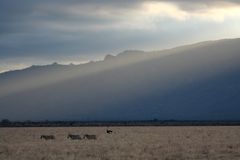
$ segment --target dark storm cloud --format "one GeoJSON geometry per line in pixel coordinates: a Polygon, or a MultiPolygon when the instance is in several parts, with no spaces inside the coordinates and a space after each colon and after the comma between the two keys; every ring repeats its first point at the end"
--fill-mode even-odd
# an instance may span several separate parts
{"type": "Polygon", "coordinates": [[[34,57],[48,58],[69,57],[79,55],[90,55],[114,53],[127,49],[156,49],[179,44],[181,38],[183,42],[190,42],[197,33],[193,26],[202,26],[207,33],[211,30],[211,26],[208,32],[209,22],[204,24],[193,21],[183,22],[179,23],[178,20],[185,20],[188,13],[213,7],[221,7],[240,4],[240,1],[234,0],[204,0],[200,1],[186,0],[167,0],[169,1],[159,0],[154,1],[142,0],[91,0],[87,1],[83,0],[25,0],[0,0],[0,72],[1,70],[1,65],[5,58],[34,57]],[[163,13],[159,13],[154,11],[145,12],[144,7],[145,3],[159,2],[168,3],[174,5],[169,12],[163,13]],[[187,39],[182,38],[186,32],[190,33],[187,39]],[[176,10],[176,14],[171,10],[176,10]]]}

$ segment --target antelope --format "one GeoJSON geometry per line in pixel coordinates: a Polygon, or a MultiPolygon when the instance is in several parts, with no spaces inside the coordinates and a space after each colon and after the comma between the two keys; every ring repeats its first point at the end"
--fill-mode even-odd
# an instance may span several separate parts
{"type": "Polygon", "coordinates": [[[108,129],[107,128],[106,133],[111,134],[113,133],[113,131],[108,129]]]}

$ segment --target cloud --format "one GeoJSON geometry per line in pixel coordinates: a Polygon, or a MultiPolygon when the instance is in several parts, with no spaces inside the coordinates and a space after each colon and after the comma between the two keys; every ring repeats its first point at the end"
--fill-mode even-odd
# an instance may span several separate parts
{"type": "Polygon", "coordinates": [[[211,20],[221,22],[225,20],[225,18],[232,17],[240,17],[240,3],[239,1],[229,0],[214,0],[210,1],[206,0],[200,1],[178,0],[180,1],[170,1],[174,3],[174,5],[178,6],[179,9],[183,11],[189,15],[188,17],[191,18],[198,18],[204,20],[211,20]]]}
{"type": "Polygon", "coordinates": [[[240,10],[239,1],[229,0],[204,0],[200,1],[184,0],[171,0],[167,1],[163,0],[134,0],[130,2],[125,0],[121,1],[113,1],[107,0],[99,1],[95,0],[85,1],[70,0],[66,2],[62,0],[56,1],[57,0],[50,1],[24,0],[20,1],[10,0],[2,0],[0,7],[0,18],[1,22],[0,27],[0,34],[30,32],[37,32],[40,30],[47,32],[46,30],[64,32],[93,31],[113,29],[152,29],[155,25],[154,23],[156,19],[163,19],[168,18],[181,21],[193,19],[208,20],[210,21],[223,22],[226,17],[230,17],[239,16],[240,10]]]}
{"type": "Polygon", "coordinates": [[[45,27],[54,28],[58,30],[71,30],[75,31],[79,28],[78,30],[84,30],[88,29],[91,30],[115,28],[127,27],[132,28],[142,28],[147,19],[153,19],[156,17],[169,18],[173,18],[177,20],[185,20],[191,18],[197,18],[215,20],[223,20],[227,16],[236,15],[239,11],[239,4],[237,1],[225,0],[220,1],[212,0],[195,1],[183,0],[174,0],[166,1],[162,0],[158,1],[152,1],[134,0],[130,2],[128,1],[87,1],[76,1],[72,0],[68,1],[34,1],[24,0],[20,2],[18,1],[9,1],[3,0],[1,9],[2,15],[0,18],[2,22],[6,21],[12,23],[4,23],[1,25],[2,29],[2,33],[6,33],[8,29],[13,32],[29,29],[28,27],[35,28],[34,24],[42,23],[45,27]],[[25,24],[27,23],[26,27],[22,25],[25,24]],[[16,5],[12,2],[18,3],[16,5]],[[13,26],[20,26],[18,28],[13,26]]]}
{"type": "MultiPolygon", "coordinates": [[[[126,49],[149,49],[154,50],[192,42],[218,38],[231,37],[239,35],[240,7],[240,2],[236,0],[204,0],[200,1],[184,0],[134,0],[130,1],[124,0],[91,0],[87,1],[81,0],[54,0],[50,1],[46,0],[23,0],[19,1],[15,0],[0,0],[0,59],[12,58],[16,59],[19,58],[19,64],[25,63],[29,64],[29,62],[23,62],[24,57],[30,57],[42,59],[54,59],[56,60],[71,59],[71,57],[92,57],[97,55],[112,54],[119,52],[126,49]],[[226,33],[227,30],[232,30],[232,33],[226,33]]],[[[0,62],[0,66],[4,63],[0,62]]]]}

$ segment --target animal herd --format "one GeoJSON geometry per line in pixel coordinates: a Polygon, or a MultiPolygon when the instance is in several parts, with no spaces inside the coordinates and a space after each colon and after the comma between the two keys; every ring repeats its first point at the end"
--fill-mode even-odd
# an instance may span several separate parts
{"type": "MultiPolygon", "coordinates": [[[[88,139],[89,140],[96,140],[97,138],[97,136],[93,134],[89,135],[91,134],[84,134],[83,136],[76,134],[68,134],[67,137],[67,139],[76,140],[88,139]]],[[[49,140],[54,140],[55,138],[55,136],[53,135],[42,135],[41,134],[40,139],[49,140]]],[[[114,132],[111,130],[107,129],[106,132],[107,134],[111,134],[114,132]]]]}

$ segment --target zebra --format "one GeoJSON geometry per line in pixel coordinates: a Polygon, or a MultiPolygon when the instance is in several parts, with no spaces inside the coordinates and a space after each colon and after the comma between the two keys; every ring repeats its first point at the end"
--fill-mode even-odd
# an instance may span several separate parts
{"type": "Polygon", "coordinates": [[[50,140],[54,140],[55,138],[55,136],[53,135],[42,135],[41,134],[40,139],[50,140]]]}
{"type": "Polygon", "coordinates": [[[69,139],[70,138],[72,140],[81,140],[82,139],[80,135],[76,135],[68,134],[67,138],[69,139]]]}
{"type": "Polygon", "coordinates": [[[92,140],[96,140],[97,139],[96,135],[90,135],[86,134],[82,137],[85,139],[92,140]]]}

